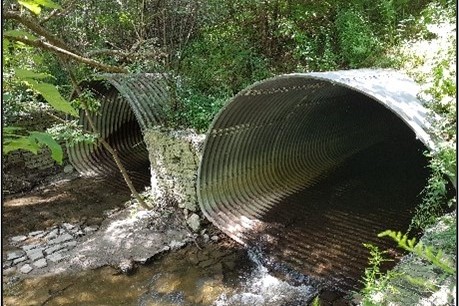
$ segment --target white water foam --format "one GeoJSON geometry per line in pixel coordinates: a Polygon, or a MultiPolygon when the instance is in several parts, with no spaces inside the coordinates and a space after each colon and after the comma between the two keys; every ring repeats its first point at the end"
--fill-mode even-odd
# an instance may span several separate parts
{"type": "Polygon", "coordinates": [[[241,276],[242,280],[241,289],[236,290],[235,294],[228,296],[226,293],[221,295],[214,304],[216,306],[250,306],[257,305],[261,306],[300,305],[304,305],[309,301],[317,294],[317,290],[310,286],[304,285],[294,286],[269,274],[268,269],[262,265],[254,253],[249,252],[249,256],[252,261],[256,263],[257,267],[252,272],[245,276],[241,276]]]}

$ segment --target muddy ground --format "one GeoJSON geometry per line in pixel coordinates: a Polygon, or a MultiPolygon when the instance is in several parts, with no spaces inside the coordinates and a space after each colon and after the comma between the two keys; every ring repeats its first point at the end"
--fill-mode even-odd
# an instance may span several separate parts
{"type": "Polygon", "coordinates": [[[27,193],[23,193],[4,196],[2,203],[2,239],[4,251],[9,250],[8,238],[25,234],[29,232],[41,230],[67,222],[72,223],[83,223],[87,225],[100,225],[105,218],[104,212],[125,207],[126,201],[130,199],[130,195],[126,187],[119,184],[114,184],[100,178],[85,178],[70,175],[65,177],[59,177],[43,186],[37,187],[27,193]]]}

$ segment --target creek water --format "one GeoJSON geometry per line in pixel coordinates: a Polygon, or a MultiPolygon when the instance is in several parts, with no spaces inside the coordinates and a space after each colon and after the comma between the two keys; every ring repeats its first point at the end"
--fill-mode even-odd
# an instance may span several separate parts
{"type": "Polygon", "coordinates": [[[131,305],[154,306],[185,305],[213,305],[217,306],[242,305],[264,305],[268,306],[291,305],[306,305],[317,293],[317,289],[306,285],[293,285],[282,279],[274,276],[262,265],[253,254],[227,241],[221,241],[217,243],[207,243],[201,249],[191,244],[177,251],[163,255],[146,265],[137,267],[136,271],[131,275],[120,274],[115,268],[108,267],[71,274],[52,275],[26,279],[11,283],[4,288],[4,305],[131,305]]]}

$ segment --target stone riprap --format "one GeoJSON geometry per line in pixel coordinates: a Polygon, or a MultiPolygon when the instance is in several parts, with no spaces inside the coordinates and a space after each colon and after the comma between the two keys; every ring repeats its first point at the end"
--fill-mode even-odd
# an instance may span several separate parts
{"type": "Polygon", "coordinates": [[[197,175],[199,164],[201,157],[201,149],[205,139],[205,135],[199,134],[192,130],[174,130],[157,127],[145,131],[144,138],[148,148],[151,167],[151,193],[157,205],[161,205],[165,202],[174,202],[184,213],[188,223],[193,231],[199,230],[199,218],[197,221],[195,213],[199,212],[196,190],[197,175]]]}
{"type": "Polygon", "coordinates": [[[14,247],[15,249],[3,253],[4,259],[2,267],[4,275],[28,277],[38,275],[93,269],[108,265],[118,268],[122,274],[134,270],[126,267],[133,267],[137,264],[144,264],[160,253],[180,248],[197,238],[198,234],[192,234],[186,228],[184,219],[176,216],[183,212],[177,207],[162,207],[149,211],[139,210],[135,203],[128,202],[128,206],[124,209],[110,212],[100,226],[65,223],[40,232],[36,231],[25,235],[26,239],[17,239],[13,237],[9,239],[9,247],[14,247]]]}
{"type": "Polygon", "coordinates": [[[10,274],[18,271],[23,274],[28,274],[34,270],[47,267],[50,262],[56,263],[68,257],[67,252],[74,248],[77,244],[77,240],[89,233],[93,233],[99,228],[96,226],[84,226],[77,224],[65,223],[59,226],[55,226],[42,231],[34,231],[24,235],[14,236],[9,239],[9,245],[17,249],[6,252],[3,265],[3,270],[4,274],[10,274]]]}

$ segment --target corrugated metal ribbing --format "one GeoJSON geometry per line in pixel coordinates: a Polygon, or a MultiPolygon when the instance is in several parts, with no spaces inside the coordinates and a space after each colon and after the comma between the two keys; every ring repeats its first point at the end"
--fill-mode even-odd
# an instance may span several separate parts
{"type": "MultiPolygon", "coordinates": [[[[91,117],[102,137],[109,142],[118,153],[120,158],[135,184],[139,186],[144,186],[149,183],[150,178],[148,153],[143,138],[143,130],[152,126],[163,124],[168,104],[167,86],[163,76],[156,74],[136,74],[132,75],[118,74],[105,74],[97,81],[86,82],[81,85],[89,89],[95,94],[95,98],[100,102],[100,109],[91,117]]],[[[70,160],[76,169],[84,175],[99,175],[113,177],[119,177],[119,171],[110,154],[98,143],[93,144],[80,143],[68,149],[70,160]]],[[[91,131],[86,117],[82,114],[80,118],[80,123],[86,130],[91,131]]]]}
{"type": "Polygon", "coordinates": [[[369,254],[361,243],[374,241],[383,246],[384,242],[377,239],[377,233],[386,227],[403,229],[409,219],[409,215],[426,176],[425,159],[421,152],[426,148],[433,148],[425,109],[416,97],[419,88],[412,80],[392,70],[351,70],[334,72],[283,75],[253,85],[242,91],[227,104],[216,117],[209,130],[199,171],[198,195],[201,208],[208,219],[234,239],[276,260],[318,279],[328,281],[344,288],[354,287],[365,266],[369,254]],[[386,193],[393,194],[386,187],[396,188],[386,181],[375,184],[382,178],[409,185],[406,198],[400,200],[394,196],[385,197],[386,193]],[[360,167],[364,159],[370,166],[360,167]],[[386,170],[392,171],[390,175],[382,174],[386,170]],[[402,158],[402,164],[395,165],[402,158]]]}

